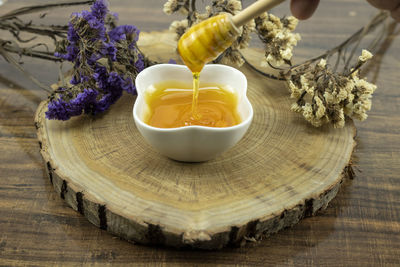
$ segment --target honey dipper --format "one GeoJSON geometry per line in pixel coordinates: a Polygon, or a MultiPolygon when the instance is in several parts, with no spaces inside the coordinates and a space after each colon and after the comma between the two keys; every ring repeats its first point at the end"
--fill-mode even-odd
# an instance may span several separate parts
{"type": "Polygon", "coordinates": [[[240,33],[238,28],[250,20],[260,15],[264,12],[283,2],[285,0],[259,0],[237,14],[233,16],[227,13],[212,17],[193,26],[184,34],[180,37],[178,44],[178,51],[186,66],[194,73],[199,73],[205,64],[213,60],[226,49],[230,46],[240,33]]]}

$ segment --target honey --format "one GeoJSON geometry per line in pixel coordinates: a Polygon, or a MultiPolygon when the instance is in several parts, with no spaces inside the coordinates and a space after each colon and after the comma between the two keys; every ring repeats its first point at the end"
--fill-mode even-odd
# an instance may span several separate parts
{"type": "Polygon", "coordinates": [[[192,114],[193,118],[198,119],[200,118],[200,116],[197,111],[198,101],[199,91],[200,73],[198,72],[194,72],[193,75],[193,88],[192,107],[192,114]]]}
{"type": "Polygon", "coordinates": [[[193,106],[194,93],[192,84],[175,81],[166,81],[154,84],[146,90],[145,100],[148,106],[147,112],[145,113],[144,122],[151,126],[162,128],[173,128],[194,125],[213,127],[227,127],[239,124],[241,120],[240,116],[237,111],[237,104],[238,100],[237,96],[232,89],[224,85],[201,83],[198,89],[198,102],[193,106]],[[195,106],[196,112],[192,111],[195,106]]]}
{"type": "MultiPolygon", "coordinates": [[[[209,62],[215,58],[233,43],[239,32],[232,22],[230,15],[226,14],[222,14],[208,19],[191,27],[180,39],[178,43],[178,51],[185,65],[192,71],[193,77],[193,91],[192,98],[191,119],[186,122],[190,125],[201,125],[215,127],[227,127],[225,126],[216,126],[207,120],[202,120],[202,116],[199,112],[200,108],[198,107],[199,85],[199,79],[200,73],[205,64],[209,62]],[[209,124],[211,125],[205,125],[202,123],[209,124]]],[[[223,125],[226,123],[220,122],[215,125],[223,125]]]]}
{"type": "Polygon", "coordinates": [[[210,18],[192,26],[186,33],[181,36],[178,43],[178,51],[185,65],[194,73],[200,72],[206,63],[210,62],[231,45],[237,37],[239,33],[239,31],[232,22],[230,14],[222,14],[210,18]]]}

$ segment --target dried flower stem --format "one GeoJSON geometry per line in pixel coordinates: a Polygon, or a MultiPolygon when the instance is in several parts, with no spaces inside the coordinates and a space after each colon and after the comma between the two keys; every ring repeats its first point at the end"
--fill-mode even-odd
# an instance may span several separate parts
{"type": "MultiPolygon", "coordinates": [[[[59,62],[61,59],[54,56],[54,52],[41,51],[33,49],[30,47],[26,48],[22,48],[16,45],[17,44],[11,45],[11,42],[0,39],[0,47],[4,49],[6,51],[10,53],[12,53],[20,55],[28,56],[41,59],[59,62]]],[[[39,45],[40,44],[33,46],[35,47],[39,45]]]]}
{"type": "MultiPolygon", "coordinates": [[[[308,65],[321,59],[329,57],[338,52],[342,53],[344,49],[355,42],[360,42],[362,39],[364,37],[371,32],[377,27],[385,22],[389,17],[389,13],[385,11],[380,11],[367,25],[361,28],[340,44],[337,46],[316,57],[290,67],[290,71],[304,65],[308,65]]],[[[351,53],[354,54],[355,50],[351,53]]]]}
{"type": "MultiPolygon", "coordinates": [[[[336,53],[338,53],[336,62],[333,69],[336,70],[339,65],[341,57],[345,63],[345,69],[347,69],[355,52],[358,47],[358,45],[365,36],[370,33],[374,30],[379,26],[385,23],[390,16],[388,12],[384,11],[381,11],[368,22],[368,24],[357,31],[348,38],[334,48],[328,50],[322,54],[316,57],[310,59],[298,64],[292,66],[287,69],[280,69],[285,71],[291,71],[303,66],[308,65],[317,61],[321,59],[330,57],[336,53]],[[353,48],[347,60],[345,58],[345,54],[344,52],[346,48],[357,41],[357,44],[353,48]]],[[[262,71],[253,65],[242,55],[243,60],[245,61],[247,65],[257,72],[270,79],[285,80],[285,79],[281,77],[277,77],[268,73],[262,71]]],[[[378,37],[374,39],[374,40],[369,49],[373,51],[376,46],[381,38],[385,33],[385,31],[381,31],[378,37]]]]}
{"type": "MultiPolygon", "coordinates": [[[[17,9],[6,14],[0,17],[0,30],[7,30],[21,43],[29,42],[36,38],[36,37],[26,40],[20,39],[20,33],[25,32],[49,37],[55,41],[57,37],[66,38],[67,34],[68,26],[64,25],[36,25],[31,22],[25,22],[18,18],[17,16],[48,10],[54,8],[73,6],[91,4],[95,1],[93,0],[85,1],[64,2],[53,4],[48,4],[29,6],[17,9]]],[[[43,44],[38,44],[30,47],[22,48],[15,42],[0,40],[1,47],[7,52],[12,53],[48,60],[59,62],[61,60],[54,56],[54,52],[35,50],[32,48],[43,44]]]]}
{"type": "Polygon", "coordinates": [[[248,61],[241,52],[240,54],[246,65],[248,65],[251,69],[264,76],[268,78],[278,80],[285,81],[286,79],[282,77],[278,77],[269,73],[264,72],[259,69],[248,61]]]}
{"type": "Polygon", "coordinates": [[[8,53],[3,47],[2,41],[0,39],[0,54],[6,61],[10,63],[17,69],[23,73],[33,82],[41,88],[48,92],[49,93],[53,92],[52,91],[50,87],[43,84],[33,76],[25,70],[15,58],[8,54],[8,53]]]}
{"type": "Polygon", "coordinates": [[[3,21],[0,20],[0,30],[6,30],[11,32],[14,36],[17,35],[21,32],[25,32],[51,37],[53,40],[56,37],[66,38],[67,26],[55,25],[37,25],[30,23],[32,22],[25,23],[17,18],[7,20],[3,21]]]}
{"type": "Polygon", "coordinates": [[[194,12],[196,11],[196,0],[191,0],[191,11],[194,12]]]}
{"type": "MultiPolygon", "coordinates": [[[[4,15],[0,16],[0,30],[7,30],[21,43],[29,42],[36,38],[36,37],[26,40],[20,39],[20,32],[26,32],[39,35],[47,36],[56,41],[56,37],[66,38],[67,26],[51,25],[50,26],[44,25],[35,25],[30,22],[26,23],[17,17],[18,16],[38,12],[60,7],[64,7],[91,4],[96,0],[64,2],[53,4],[48,4],[28,6],[14,10],[4,15]]],[[[54,56],[54,52],[36,50],[35,47],[42,46],[48,47],[44,44],[40,43],[24,48],[21,47],[14,41],[0,39],[0,54],[3,58],[17,69],[23,73],[33,82],[50,94],[53,90],[48,86],[43,84],[23,68],[20,63],[8,53],[18,54],[19,56],[23,55],[58,62],[62,60],[54,56]]]]}
{"type": "Polygon", "coordinates": [[[64,7],[80,5],[87,5],[92,4],[96,1],[94,0],[87,0],[89,1],[62,2],[61,3],[49,4],[36,5],[24,7],[14,10],[2,16],[0,16],[0,20],[10,19],[10,18],[18,16],[42,11],[46,11],[53,8],[64,7]]]}

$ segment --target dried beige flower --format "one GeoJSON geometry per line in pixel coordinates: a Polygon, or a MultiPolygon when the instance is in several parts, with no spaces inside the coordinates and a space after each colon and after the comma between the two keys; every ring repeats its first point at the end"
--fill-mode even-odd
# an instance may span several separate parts
{"type": "Polygon", "coordinates": [[[332,121],[334,128],[343,128],[345,124],[345,118],[344,114],[343,109],[338,108],[336,109],[335,110],[333,118],[332,116],[332,121]]]}
{"type": "Polygon", "coordinates": [[[283,19],[283,22],[286,28],[287,27],[289,30],[294,31],[298,24],[298,19],[294,18],[296,17],[290,16],[288,17],[283,19]]]}
{"type": "Polygon", "coordinates": [[[182,13],[183,14],[188,14],[189,8],[189,0],[169,0],[164,4],[163,11],[163,12],[169,15],[173,13],[178,11],[182,13]]]}
{"type": "Polygon", "coordinates": [[[265,44],[265,51],[266,49],[265,57],[262,63],[263,66],[266,66],[270,64],[274,65],[279,66],[285,63],[289,63],[292,57],[292,52],[293,48],[297,43],[300,39],[300,35],[292,33],[297,25],[297,19],[293,17],[284,18],[280,19],[272,14],[264,13],[262,15],[255,19],[256,27],[257,32],[260,38],[265,44]]]}
{"type": "Polygon", "coordinates": [[[362,55],[360,56],[359,57],[359,61],[364,62],[365,62],[372,58],[373,57],[372,53],[371,53],[367,50],[363,49],[362,51],[362,55]]]}
{"type": "Polygon", "coordinates": [[[324,69],[325,68],[327,63],[325,59],[321,59],[317,65],[319,67],[322,69],[324,69]]]}
{"type": "Polygon", "coordinates": [[[302,106],[298,105],[297,103],[293,103],[291,107],[291,110],[295,112],[300,113],[302,112],[302,106]]]}
{"type": "Polygon", "coordinates": [[[242,11],[242,5],[240,0],[215,0],[213,1],[212,2],[212,6],[215,11],[213,12],[219,12],[217,13],[223,12],[227,12],[233,14],[237,14],[241,9],[242,11]]]}
{"type": "Polygon", "coordinates": [[[185,33],[188,28],[188,20],[186,19],[179,21],[173,21],[171,24],[169,29],[177,34],[176,39],[177,40],[185,33]]]}
{"type": "Polygon", "coordinates": [[[290,97],[293,98],[297,98],[295,99],[299,98],[304,90],[299,88],[299,87],[294,84],[292,80],[289,80],[288,83],[291,94],[290,97]]]}
{"type": "Polygon", "coordinates": [[[228,48],[224,53],[223,57],[221,59],[221,63],[226,64],[233,63],[239,66],[243,65],[244,63],[244,61],[240,52],[238,51],[240,50],[228,48]]]}
{"type": "Polygon", "coordinates": [[[254,20],[251,20],[251,21],[247,23],[242,27],[241,28],[241,34],[237,40],[237,48],[241,49],[246,48],[250,45],[249,44],[251,37],[251,33],[255,31],[255,24],[254,20]]]}
{"type": "Polygon", "coordinates": [[[316,96],[314,99],[316,103],[317,109],[315,113],[315,115],[317,119],[321,119],[326,113],[326,109],[323,102],[320,97],[316,96]]]}
{"type": "MultiPolygon", "coordinates": [[[[330,123],[336,128],[342,128],[345,124],[345,115],[361,120],[365,120],[367,116],[366,112],[371,109],[371,98],[373,93],[376,89],[376,86],[361,78],[357,69],[349,74],[340,74],[332,72],[328,67],[326,60],[322,59],[313,66],[308,65],[298,69],[290,75],[288,82],[288,86],[291,93],[291,98],[296,98],[296,103],[292,104],[291,109],[293,111],[302,114],[304,118],[314,126],[318,127],[326,123],[330,123]]],[[[360,68],[362,64],[373,56],[364,49],[355,68],[360,68]]]]}

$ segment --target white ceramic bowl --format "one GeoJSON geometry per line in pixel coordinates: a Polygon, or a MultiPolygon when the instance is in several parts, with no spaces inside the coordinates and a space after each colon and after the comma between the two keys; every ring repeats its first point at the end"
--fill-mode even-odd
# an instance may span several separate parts
{"type": "Polygon", "coordinates": [[[163,128],[153,127],[143,122],[143,118],[145,113],[148,108],[144,98],[145,92],[152,84],[164,81],[173,80],[192,83],[192,74],[186,66],[173,64],[159,64],[147,68],[138,74],[136,81],[136,85],[138,96],[133,108],[133,115],[137,128],[147,142],[162,154],[174,160],[189,162],[198,162],[210,160],[219,154],[231,148],[243,137],[251,123],[253,115],[253,109],[246,95],[247,87],[247,80],[244,74],[235,68],[223,65],[206,65],[202,71],[200,77],[200,82],[214,83],[226,85],[230,86],[238,94],[238,112],[242,120],[240,124],[229,127],[220,127],[222,128],[199,126],[187,126],[176,128],[163,128]]]}

